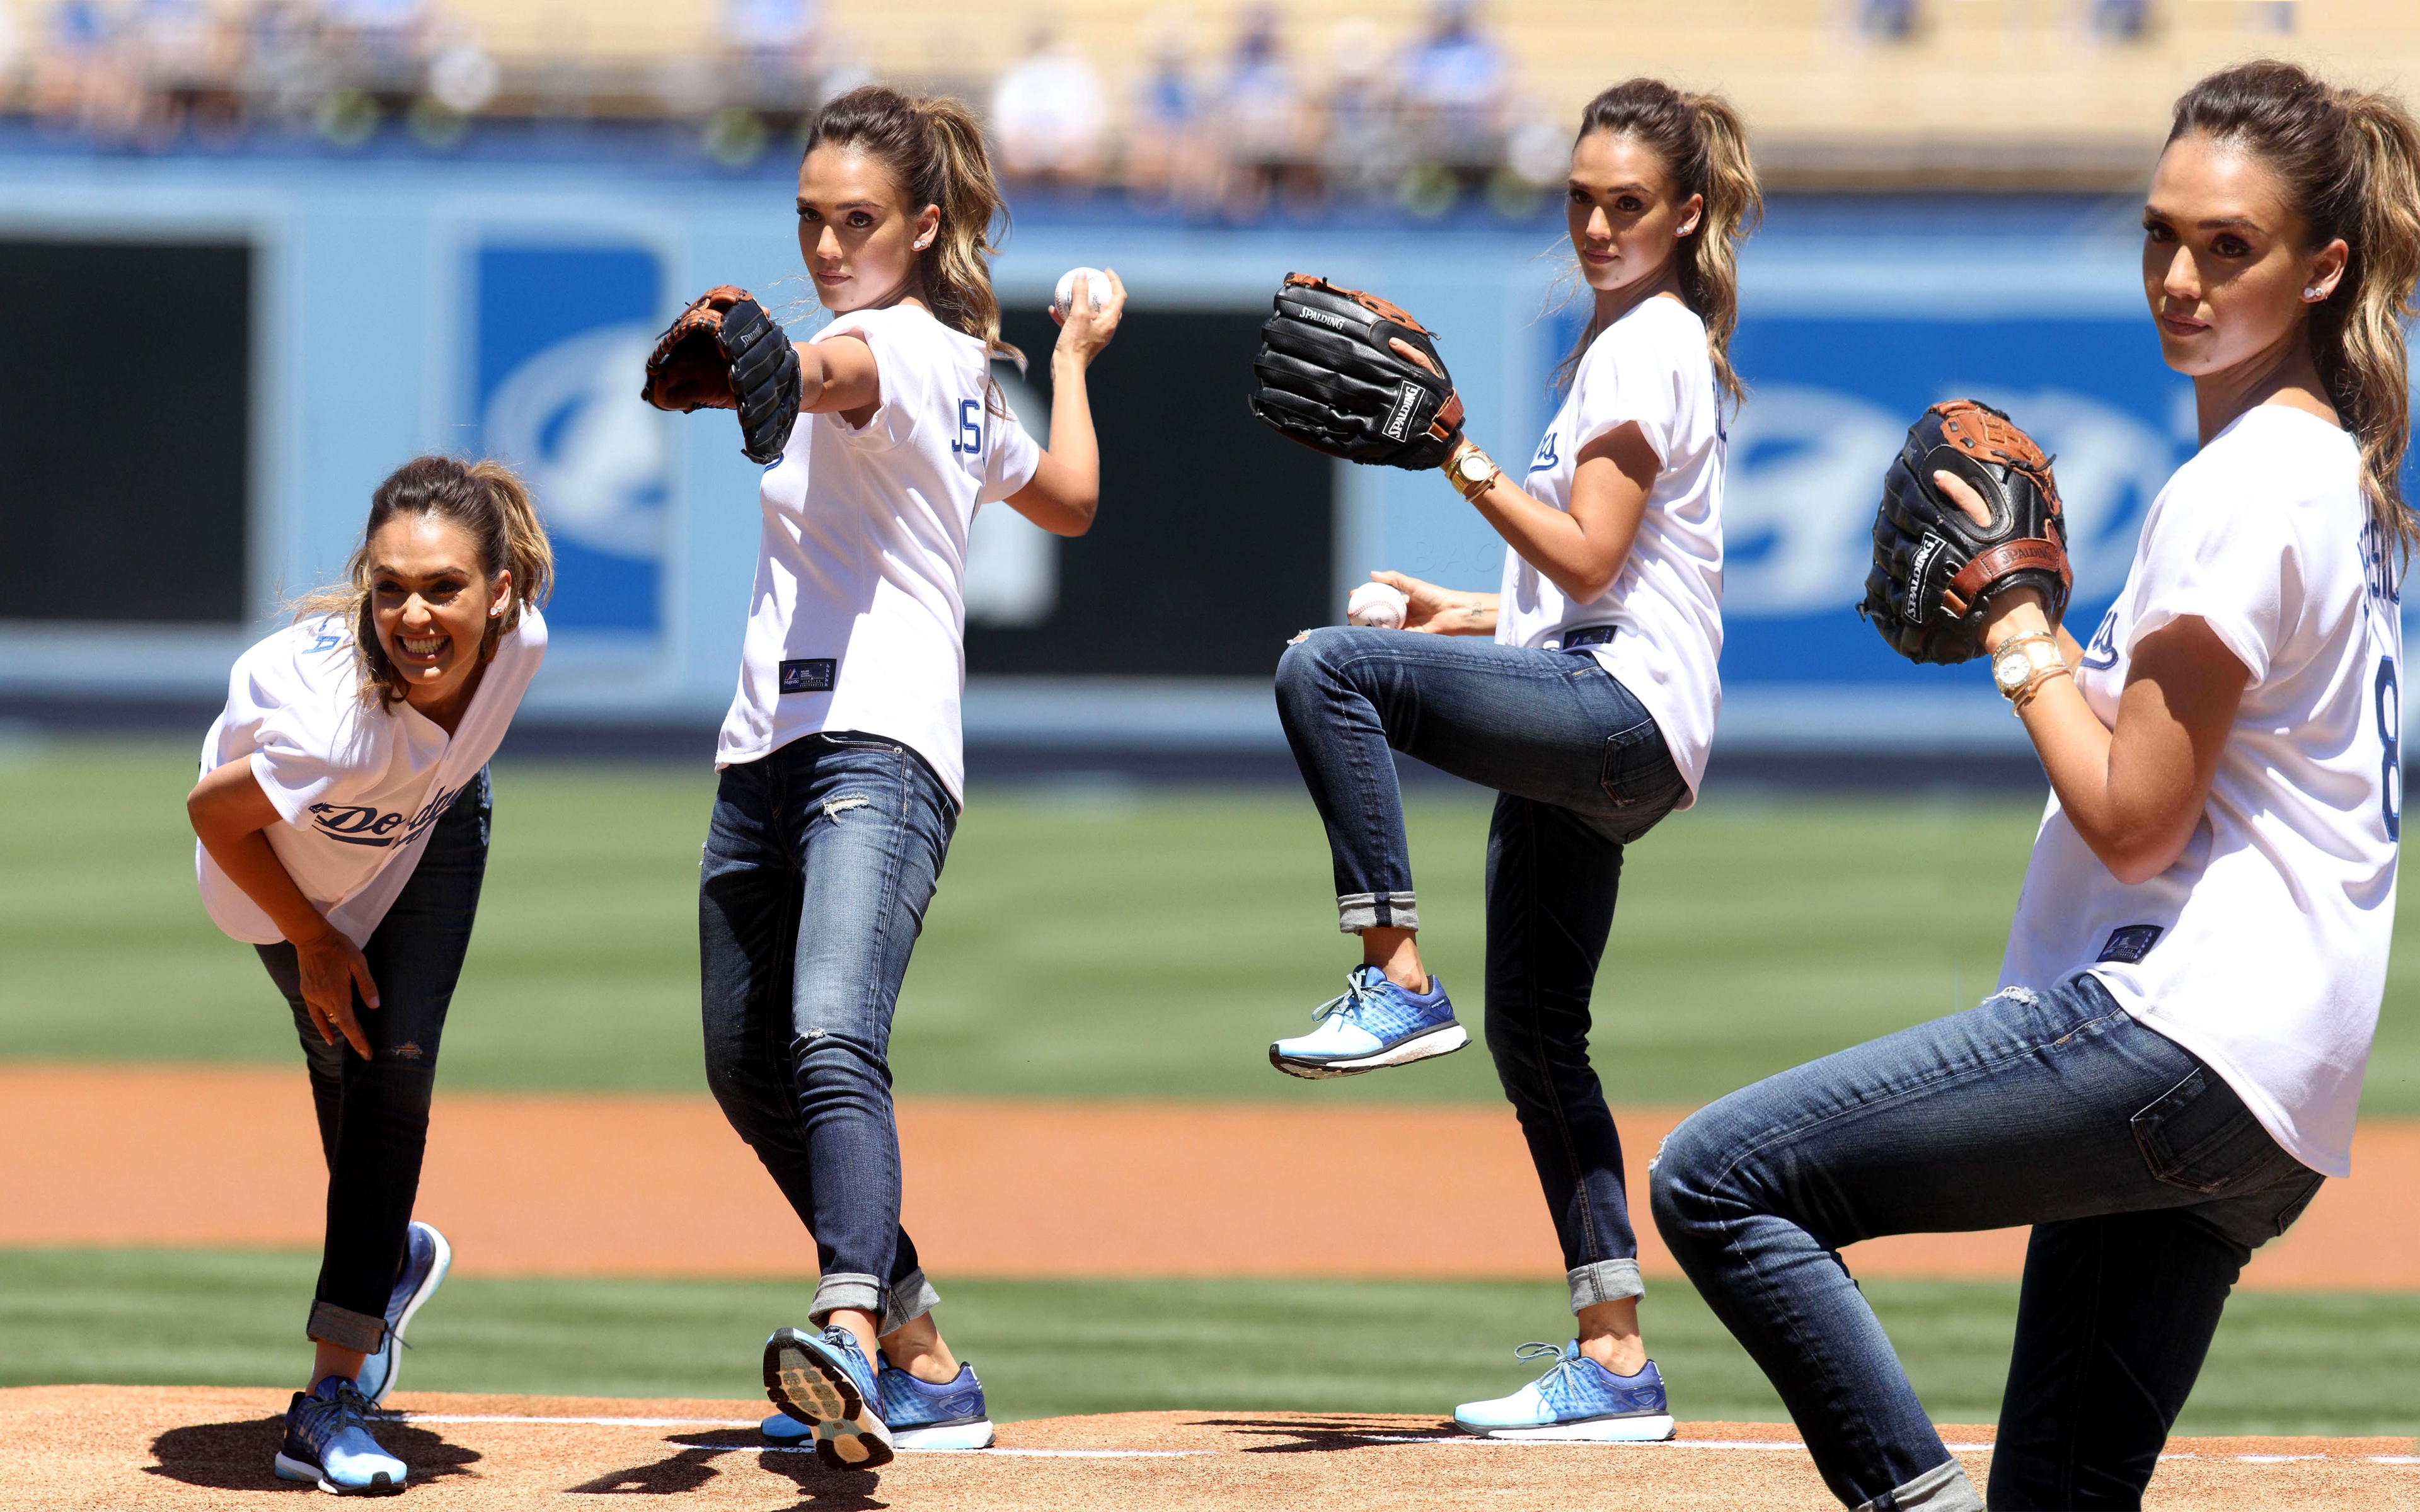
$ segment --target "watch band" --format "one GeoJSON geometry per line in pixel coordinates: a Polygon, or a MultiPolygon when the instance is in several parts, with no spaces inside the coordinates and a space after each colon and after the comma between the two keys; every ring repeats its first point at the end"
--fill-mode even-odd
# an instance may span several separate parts
{"type": "Polygon", "coordinates": [[[1443,470],[1451,484],[1466,501],[1475,504],[1496,482],[1503,476],[1502,471],[1481,448],[1466,440],[1447,457],[1443,470]],[[1461,467],[1465,458],[1474,455],[1486,462],[1489,470],[1486,475],[1476,482],[1466,481],[1461,467]]]}
{"type": "Polygon", "coordinates": [[[2054,677],[2071,674],[2071,671],[2058,648],[2055,634],[2037,631],[2009,638],[1993,655],[1994,662],[2012,650],[2020,651],[2030,666],[2029,674],[2021,685],[2000,688],[2010,704],[2012,714],[2020,717],[2048,681],[2054,677]]]}

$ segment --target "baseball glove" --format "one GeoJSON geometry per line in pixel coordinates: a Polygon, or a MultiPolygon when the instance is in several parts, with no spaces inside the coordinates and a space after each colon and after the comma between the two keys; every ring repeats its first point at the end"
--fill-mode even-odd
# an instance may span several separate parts
{"type": "Polygon", "coordinates": [[[2040,589],[2053,627],[2058,625],[2072,581],[2066,552],[2067,532],[2049,456],[2002,411],[1971,399],[1953,399],[1932,406],[1910,428],[1900,452],[1888,468],[1873,530],[1873,563],[1858,610],[1896,652],[1917,663],[1959,664],[1982,655],[1982,631],[1994,600],[2015,588],[2040,589]],[[1946,471],[1975,487],[1992,513],[1990,525],[1980,526],[1932,480],[1935,471],[1946,471]]]}
{"type": "Polygon", "coordinates": [[[1316,450],[1353,461],[1420,471],[1441,467],[1461,437],[1465,409],[1426,328],[1388,301],[1308,275],[1289,273],[1273,300],[1273,315],[1262,325],[1263,344],[1254,363],[1255,385],[1247,401],[1253,414],[1286,437],[1316,450]],[[1398,337],[1437,363],[1434,374],[1395,351],[1388,343],[1398,337]]]}
{"type": "Polygon", "coordinates": [[[642,397],[658,409],[689,412],[704,407],[737,410],[746,457],[762,465],[779,459],[796,421],[801,401],[800,366],[790,338],[743,288],[721,285],[691,302],[662,334],[648,360],[642,397]]]}

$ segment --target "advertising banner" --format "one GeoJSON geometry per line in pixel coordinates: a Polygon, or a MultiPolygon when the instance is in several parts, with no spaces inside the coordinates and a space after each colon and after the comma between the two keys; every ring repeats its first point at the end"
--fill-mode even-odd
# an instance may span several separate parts
{"type": "Polygon", "coordinates": [[[640,378],[660,323],[664,273],[657,252],[641,245],[604,243],[522,244],[489,241],[474,249],[472,445],[514,466],[531,485],[553,543],[559,577],[546,615],[562,649],[633,658],[653,656],[667,629],[668,563],[674,545],[672,417],[655,410],[639,398],[640,378]]]}

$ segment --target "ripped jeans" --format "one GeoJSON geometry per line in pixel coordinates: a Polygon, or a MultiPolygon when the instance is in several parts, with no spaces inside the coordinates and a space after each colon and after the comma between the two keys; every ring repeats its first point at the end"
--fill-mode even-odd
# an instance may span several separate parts
{"type": "Polygon", "coordinates": [[[331,1045],[315,1027],[302,997],[298,950],[287,941],[255,949],[289,1007],[307,1065],[328,1180],[323,1258],[305,1335],[341,1348],[373,1353],[385,1343],[387,1300],[402,1265],[425,1151],[436,1064],[443,1028],[466,954],[483,886],[492,806],[489,775],[484,767],[436,822],[408,880],[362,949],[382,1006],[369,1011],[354,988],[354,1014],[372,1051],[365,1060],[342,1037],[331,1045]]]}
{"type": "Polygon", "coordinates": [[[700,933],[705,1057],[709,1086],[733,1127],[748,1142],[814,1240],[821,1279],[808,1313],[818,1326],[838,1307],[875,1313],[884,1335],[925,1313],[938,1300],[899,1222],[902,1173],[886,1051],[898,992],[954,833],[957,810],[936,774],[900,743],[835,731],[797,739],[761,759],[722,769],[701,867],[700,933]]]}
{"type": "Polygon", "coordinates": [[[1700,1109],[1669,1136],[1652,1169],[1652,1213],[1674,1257],[1782,1396],[1830,1489],[1851,1507],[1950,1512],[1982,1505],[1917,1400],[1884,1331],[1837,1251],[1874,1236],[2032,1226],[2015,1338],[1988,1486],[1992,1508],[2135,1508],[2200,1368],[2228,1292],[2253,1250],[2296,1220],[2324,1180],[2279,1148],[2226,1082],[2182,1047],[2132,1018],[2092,976],[2079,975],[2040,992],[2013,988],[1968,1011],[1921,1025],[1773,1076],[1700,1109]]]}

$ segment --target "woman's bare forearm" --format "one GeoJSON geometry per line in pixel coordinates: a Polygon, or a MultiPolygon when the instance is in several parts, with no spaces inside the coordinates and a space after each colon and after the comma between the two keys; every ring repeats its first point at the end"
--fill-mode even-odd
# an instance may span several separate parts
{"type": "Polygon", "coordinates": [[[323,917],[297,887],[267,839],[267,825],[283,821],[244,762],[236,762],[207,775],[188,797],[188,815],[198,840],[224,873],[271,918],[283,937],[293,944],[317,937],[330,929],[323,917]]]}

